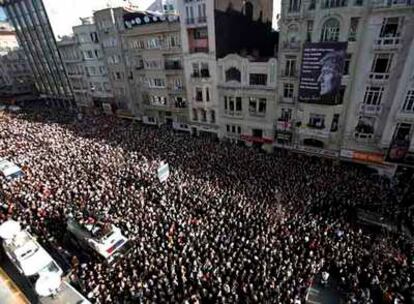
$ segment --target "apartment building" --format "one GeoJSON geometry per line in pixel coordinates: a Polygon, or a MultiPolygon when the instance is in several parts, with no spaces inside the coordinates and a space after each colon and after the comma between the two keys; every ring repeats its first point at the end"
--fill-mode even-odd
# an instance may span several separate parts
{"type": "Polygon", "coordinates": [[[2,101],[7,100],[20,103],[21,102],[28,101],[36,98],[37,94],[35,88],[33,76],[27,60],[22,49],[15,49],[0,57],[0,94],[2,101]]]}
{"type": "Polygon", "coordinates": [[[187,89],[187,96],[190,114],[192,133],[198,135],[205,135],[215,137],[221,137],[219,115],[220,103],[218,88],[218,79],[217,60],[233,53],[246,57],[253,54],[257,57],[270,57],[275,55],[277,35],[271,31],[272,9],[272,1],[212,1],[202,0],[198,1],[186,0],[179,0],[178,5],[181,16],[181,33],[184,57],[184,66],[187,89]]]}
{"type": "Polygon", "coordinates": [[[160,15],[147,12],[135,12],[124,15],[125,30],[122,36],[127,52],[125,56],[126,60],[128,80],[134,98],[139,100],[131,106],[146,124],[166,124],[181,129],[188,130],[188,110],[184,82],[183,61],[180,31],[180,24],[178,15],[160,15]]]}
{"type": "Polygon", "coordinates": [[[75,107],[76,105],[73,100],[73,95],[65,69],[62,60],[58,51],[56,41],[42,0],[2,0],[0,4],[3,8],[8,18],[15,29],[19,44],[22,48],[33,72],[36,87],[40,94],[50,105],[67,108],[75,107]]]}
{"type": "Polygon", "coordinates": [[[126,66],[125,55],[127,49],[122,38],[125,28],[123,16],[131,11],[123,7],[109,8],[94,12],[94,18],[97,32],[97,36],[100,41],[102,47],[103,55],[112,91],[113,99],[111,106],[113,112],[130,117],[138,115],[139,103],[139,98],[131,94],[130,86],[128,77],[129,77],[126,66]]]}
{"type": "Polygon", "coordinates": [[[236,54],[231,54],[218,60],[218,85],[220,126],[222,137],[238,144],[244,144],[251,146],[263,148],[268,151],[272,151],[272,146],[274,139],[274,129],[276,117],[277,62],[275,58],[265,59],[242,57],[236,54]]]}
{"type": "Polygon", "coordinates": [[[405,62],[410,62],[413,31],[413,7],[410,1],[394,0],[388,1],[366,0],[325,0],[321,2],[314,1],[284,0],[282,4],[281,18],[279,23],[280,29],[279,54],[278,119],[282,122],[277,125],[277,146],[288,147],[308,152],[335,157],[339,156],[360,161],[380,164],[384,163],[390,140],[384,132],[389,120],[393,120],[390,110],[398,100],[394,97],[408,92],[402,85],[409,73],[402,73],[405,62]]]}
{"type": "Polygon", "coordinates": [[[176,14],[178,13],[177,0],[155,0],[147,9],[148,12],[159,12],[165,14],[176,14]]]}
{"type": "MultiPolygon", "coordinates": [[[[98,109],[104,110],[104,107],[108,108],[113,100],[112,86],[111,86],[108,74],[108,70],[106,64],[102,47],[93,18],[90,17],[86,18],[81,18],[81,24],[73,27],[74,36],[78,43],[78,47],[82,60],[82,68],[75,71],[75,77],[81,76],[86,88],[86,98],[82,104],[83,107],[94,107],[98,109]],[[81,72],[81,75],[80,75],[76,72],[81,72]]],[[[74,89],[76,97],[76,90],[74,89]]]]}

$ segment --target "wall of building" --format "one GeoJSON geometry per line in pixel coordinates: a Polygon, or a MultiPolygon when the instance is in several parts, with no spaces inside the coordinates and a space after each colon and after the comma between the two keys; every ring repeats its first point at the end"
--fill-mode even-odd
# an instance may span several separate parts
{"type": "Polygon", "coordinates": [[[220,11],[234,10],[239,12],[245,15],[249,14],[250,10],[252,13],[252,19],[256,21],[259,20],[259,21],[272,23],[273,17],[273,0],[248,0],[250,1],[242,0],[215,0],[215,8],[220,11]],[[249,8],[250,4],[252,9],[249,8]]]}

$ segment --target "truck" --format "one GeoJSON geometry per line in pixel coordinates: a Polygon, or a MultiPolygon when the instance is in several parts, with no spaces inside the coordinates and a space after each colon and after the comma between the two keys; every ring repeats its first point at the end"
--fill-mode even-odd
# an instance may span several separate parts
{"type": "Polygon", "coordinates": [[[69,218],[67,221],[67,230],[70,236],[70,239],[78,246],[90,252],[94,253],[110,263],[114,261],[116,257],[121,255],[128,249],[129,245],[128,239],[124,236],[119,228],[112,224],[98,220],[90,219],[86,221],[79,221],[73,218],[69,218]]]}

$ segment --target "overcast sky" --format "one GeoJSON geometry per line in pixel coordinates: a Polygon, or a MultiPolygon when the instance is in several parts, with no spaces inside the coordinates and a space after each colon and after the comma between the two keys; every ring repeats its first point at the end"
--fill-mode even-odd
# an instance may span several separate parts
{"type": "MultiPolygon", "coordinates": [[[[53,29],[56,36],[60,35],[61,36],[71,34],[73,26],[81,24],[80,23],[79,17],[85,17],[92,16],[94,10],[97,10],[105,8],[110,4],[114,7],[124,5],[128,2],[124,0],[43,0],[53,29]]],[[[132,4],[137,6],[141,9],[146,9],[154,0],[129,0],[132,4]]],[[[280,0],[274,0],[274,14],[279,13],[280,7],[280,0]]],[[[2,11],[0,11],[0,19],[2,19],[2,11]]]]}

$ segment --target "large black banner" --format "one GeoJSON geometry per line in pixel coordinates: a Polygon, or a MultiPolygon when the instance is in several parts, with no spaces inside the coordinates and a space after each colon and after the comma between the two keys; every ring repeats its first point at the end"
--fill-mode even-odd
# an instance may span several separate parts
{"type": "Polygon", "coordinates": [[[341,81],[345,62],[347,42],[324,42],[320,43],[308,43],[304,45],[301,69],[299,92],[299,102],[315,103],[332,104],[339,103],[341,91],[341,81]]]}

